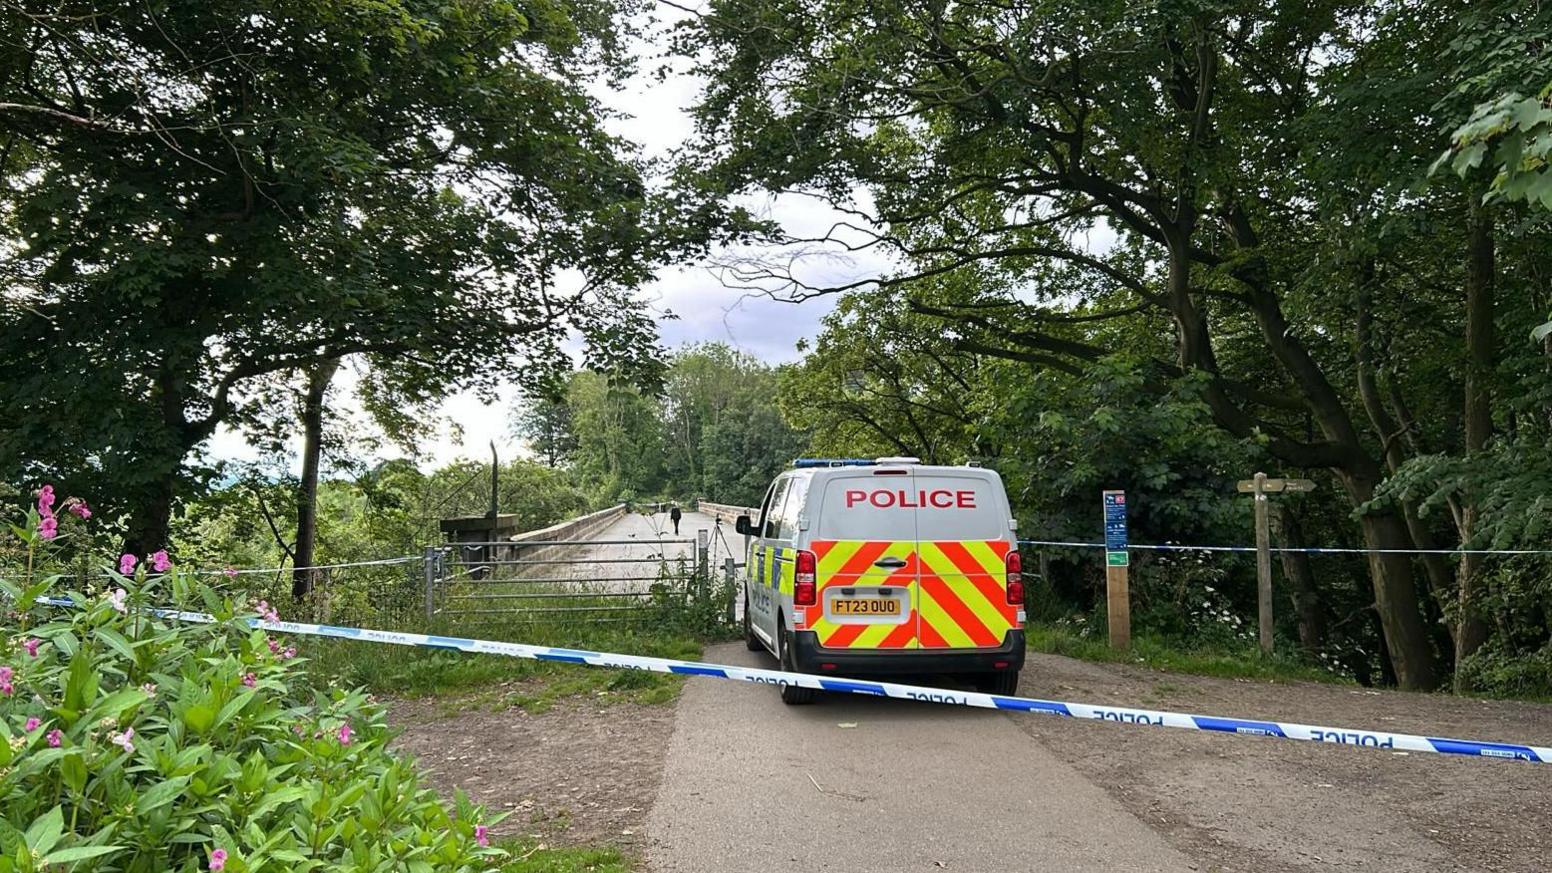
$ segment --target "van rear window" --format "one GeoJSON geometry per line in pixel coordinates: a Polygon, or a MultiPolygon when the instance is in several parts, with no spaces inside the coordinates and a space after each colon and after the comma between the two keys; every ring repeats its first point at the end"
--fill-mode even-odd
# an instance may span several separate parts
{"type": "Polygon", "coordinates": [[[1006,513],[998,489],[985,476],[966,476],[939,475],[913,477],[913,486],[923,495],[917,513],[918,538],[925,541],[976,540],[1000,539],[1008,532],[1006,513]]]}
{"type": "Polygon", "coordinates": [[[834,477],[826,484],[817,537],[822,539],[953,540],[985,540],[1001,538],[1006,530],[1005,511],[992,483],[982,476],[927,475],[894,478],[865,475],[853,477],[834,477]]]}
{"type": "Polygon", "coordinates": [[[916,540],[916,519],[913,509],[900,507],[897,501],[886,499],[884,492],[892,493],[911,489],[912,477],[879,477],[863,476],[832,477],[826,484],[816,538],[828,540],[916,540]],[[871,495],[881,492],[875,501],[871,495]]]}

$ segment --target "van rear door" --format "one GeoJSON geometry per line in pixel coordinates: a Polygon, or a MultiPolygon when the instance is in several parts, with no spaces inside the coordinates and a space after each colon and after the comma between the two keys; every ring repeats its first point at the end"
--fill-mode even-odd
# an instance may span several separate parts
{"type": "Polygon", "coordinates": [[[822,490],[817,480],[809,496],[810,515],[818,521],[809,544],[817,559],[818,604],[807,608],[806,628],[815,631],[821,647],[843,649],[917,649],[917,579],[919,570],[917,519],[911,500],[900,498],[911,491],[912,469],[905,467],[865,468],[825,475],[822,490]]]}
{"type": "Polygon", "coordinates": [[[918,537],[916,553],[920,567],[917,600],[919,646],[928,649],[991,648],[1002,644],[1009,630],[1019,626],[1018,605],[1006,602],[1006,557],[1012,545],[1008,521],[1010,512],[1000,480],[990,471],[968,468],[962,470],[926,470],[913,477],[918,537]]]}

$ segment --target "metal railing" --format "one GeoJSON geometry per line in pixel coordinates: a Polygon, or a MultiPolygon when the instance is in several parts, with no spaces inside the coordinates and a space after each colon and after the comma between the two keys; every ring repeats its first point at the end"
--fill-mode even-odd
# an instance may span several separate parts
{"type": "Polygon", "coordinates": [[[710,579],[708,534],[702,530],[696,538],[615,539],[527,539],[517,542],[460,543],[427,549],[422,598],[427,623],[453,618],[462,623],[478,623],[482,620],[518,623],[563,618],[610,622],[650,619],[653,607],[679,603],[704,592],[710,579]]]}

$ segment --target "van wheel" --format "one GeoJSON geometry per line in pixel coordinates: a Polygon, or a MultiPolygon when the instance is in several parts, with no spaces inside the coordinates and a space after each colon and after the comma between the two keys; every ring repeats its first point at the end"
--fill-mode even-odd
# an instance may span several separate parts
{"type": "MultiPolygon", "coordinates": [[[[781,698],[784,704],[791,705],[805,705],[814,702],[816,694],[814,689],[790,684],[781,686],[781,698]]],[[[789,634],[781,628],[779,623],[776,637],[778,642],[778,658],[781,669],[787,672],[797,672],[790,649],[789,634]]]]}
{"type": "Polygon", "coordinates": [[[974,684],[976,688],[984,693],[1006,696],[1012,696],[1017,695],[1019,675],[1019,671],[1007,670],[983,674],[976,677],[974,684]]]}
{"type": "Polygon", "coordinates": [[[746,592],[744,599],[744,608],[742,620],[744,639],[748,651],[760,651],[765,647],[754,633],[752,627],[749,599],[746,592]]]}

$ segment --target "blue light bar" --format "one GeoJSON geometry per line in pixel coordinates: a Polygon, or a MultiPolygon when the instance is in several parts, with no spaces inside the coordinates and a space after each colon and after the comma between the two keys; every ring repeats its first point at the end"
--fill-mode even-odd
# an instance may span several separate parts
{"type": "Polygon", "coordinates": [[[853,458],[835,459],[813,458],[800,458],[794,460],[791,465],[794,468],[842,467],[847,466],[875,466],[877,462],[871,459],[853,458]]]}

